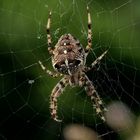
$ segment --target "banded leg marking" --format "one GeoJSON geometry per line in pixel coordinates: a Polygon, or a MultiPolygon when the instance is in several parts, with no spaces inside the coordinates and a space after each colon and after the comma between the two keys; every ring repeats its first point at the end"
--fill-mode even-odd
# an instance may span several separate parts
{"type": "Polygon", "coordinates": [[[49,15],[46,27],[47,36],[48,50],[51,55],[53,52],[52,44],[50,31],[51,19],[51,12],[50,10],[49,15]]]}
{"type": "Polygon", "coordinates": [[[67,78],[64,78],[59,81],[59,82],[54,88],[50,97],[50,107],[51,115],[54,120],[58,122],[62,122],[62,120],[58,119],[57,112],[57,107],[58,109],[57,104],[57,98],[61,95],[65,88],[68,84],[68,82],[67,78]]]}
{"type": "Polygon", "coordinates": [[[55,78],[59,76],[63,76],[61,74],[53,72],[47,69],[46,68],[42,63],[41,61],[38,61],[39,64],[43,71],[44,71],[49,75],[55,78]]]}
{"type": "Polygon", "coordinates": [[[88,41],[88,44],[86,48],[86,51],[85,51],[88,55],[88,53],[90,50],[92,46],[92,33],[91,24],[92,26],[91,20],[91,16],[89,11],[89,7],[87,6],[88,22],[88,39],[87,37],[88,41]]]}
{"type": "Polygon", "coordinates": [[[95,66],[96,68],[97,63],[99,66],[99,64],[105,55],[107,54],[108,50],[107,50],[103,53],[101,54],[103,55],[101,55],[92,63],[90,67],[85,67],[85,72],[86,72],[94,68],[95,66]]]}
{"type": "Polygon", "coordinates": [[[87,95],[91,97],[91,101],[93,102],[93,106],[96,110],[96,112],[100,117],[104,122],[105,120],[105,118],[103,113],[104,113],[105,110],[106,112],[106,108],[104,106],[102,101],[94,87],[92,83],[88,78],[89,77],[85,76],[86,80],[85,85],[85,89],[87,93],[87,95]]]}

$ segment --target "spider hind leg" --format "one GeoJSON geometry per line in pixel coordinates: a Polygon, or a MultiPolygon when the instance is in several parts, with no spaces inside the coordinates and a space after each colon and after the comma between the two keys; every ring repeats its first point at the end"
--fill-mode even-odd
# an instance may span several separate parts
{"type": "Polygon", "coordinates": [[[57,107],[58,109],[57,104],[57,98],[61,95],[64,90],[64,88],[68,85],[68,81],[67,78],[63,77],[65,78],[62,78],[59,82],[54,88],[52,91],[52,93],[50,97],[50,107],[51,115],[54,120],[58,122],[62,122],[62,120],[59,120],[57,114],[57,107]]]}
{"type": "Polygon", "coordinates": [[[85,76],[85,81],[86,79],[85,84],[85,89],[87,93],[87,95],[91,97],[91,101],[93,102],[93,106],[96,110],[96,112],[100,117],[103,121],[105,121],[104,112],[107,110],[104,106],[102,101],[94,87],[92,83],[88,78],[89,77],[85,76]]]}

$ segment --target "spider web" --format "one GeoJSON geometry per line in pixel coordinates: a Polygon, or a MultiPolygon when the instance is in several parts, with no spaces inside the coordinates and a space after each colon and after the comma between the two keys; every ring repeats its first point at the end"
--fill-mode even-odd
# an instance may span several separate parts
{"type": "MultiPolygon", "coordinates": [[[[109,108],[115,104],[123,105],[119,108],[129,112],[127,117],[131,120],[139,117],[140,102],[139,95],[140,86],[138,84],[140,76],[139,51],[139,16],[139,2],[132,0],[121,0],[117,1],[111,0],[107,1],[103,0],[102,1],[92,0],[88,1],[80,0],[67,1],[61,0],[56,1],[38,0],[33,1],[7,0],[2,0],[0,6],[0,69],[0,139],[38,139],[42,140],[47,139],[65,139],[64,128],[70,124],[80,124],[89,128],[98,133],[97,139],[117,139],[115,140],[127,138],[123,132],[132,131],[126,124],[125,127],[118,127],[113,123],[114,119],[109,119],[113,122],[106,121],[105,123],[101,121],[93,108],[89,98],[86,94],[83,88],[75,87],[73,88],[67,87],[64,92],[58,100],[58,116],[64,120],[62,124],[53,121],[50,116],[49,107],[49,97],[53,88],[60,79],[61,78],[54,79],[45,74],[37,63],[40,59],[48,69],[52,70],[51,62],[51,58],[47,51],[47,44],[45,28],[49,10],[52,10],[52,23],[51,28],[52,40],[53,46],[62,34],[66,33],[70,33],[79,39],[85,48],[87,41],[87,18],[86,5],[89,5],[92,18],[93,44],[93,49],[87,59],[87,65],[89,65],[108,48],[108,53],[103,59],[97,68],[87,73],[88,77],[92,81],[104,103],[109,108]]],[[[111,116],[114,118],[113,114],[110,110],[107,116],[111,116]]],[[[135,123],[133,120],[132,122],[135,128],[135,123]]]]}

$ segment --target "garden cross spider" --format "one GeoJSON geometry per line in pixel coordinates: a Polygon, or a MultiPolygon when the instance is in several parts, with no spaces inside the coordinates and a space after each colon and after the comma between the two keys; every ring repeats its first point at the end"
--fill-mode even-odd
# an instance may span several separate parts
{"type": "Polygon", "coordinates": [[[90,67],[85,66],[86,60],[86,58],[92,46],[92,40],[91,19],[91,15],[90,15],[88,6],[87,5],[88,23],[88,37],[87,44],[86,48],[83,48],[80,42],[74,37],[70,34],[66,34],[62,35],[55,46],[56,47],[52,47],[52,44],[50,32],[51,16],[51,11],[49,14],[48,20],[46,28],[47,33],[48,49],[49,52],[52,56],[52,65],[56,72],[52,72],[45,67],[40,60],[39,63],[42,69],[48,74],[53,77],[56,77],[64,75],[64,76],[57,84],[52,91],[50,98],[50,107],[51,115],[53,119],[59,122],[63,120],[59,120],[57,114],[57,99],[61,94],[64,90],[66,86],[70,85],[71,86],[80,86],[80,87],[84,86],[86,91],[87,95],[91,97],[91,101],[93,102],[93,107],[95,108],[96,112],[104,122],[105,120],[105,116],[104,118],[103,112],[106,110],[94,86],[85,73],[86,72],[91,69],[100,62],[107,52],[108,51],[106,51],[93,62],[90,67]]]}

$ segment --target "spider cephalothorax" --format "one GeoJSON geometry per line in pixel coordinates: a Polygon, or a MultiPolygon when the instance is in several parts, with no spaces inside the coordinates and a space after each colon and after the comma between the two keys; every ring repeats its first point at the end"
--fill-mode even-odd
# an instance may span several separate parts
{"type": "Polygon", "coordinates": [[[70,75],[74,74],[75,72],[85,64],[85,52],[82,46],[79,41],[70,34],[64,34],[66,35],[62,35],[58,41],[58,42],[55,46],[52,57],[52,62],[54,69],[55,69],[59,72],[63,74],[70,75]]]}
{"type": "Polygon", "coordinates": [[[105,116],[104,118],[103,112],[107,109],[105,109],[101,99],[100,98],[94,86],[91,81],[87,77],[85,72],[91,69],[97,65],[95,64],[99,64],[101,60],[105,55],[108,52],[106,51],[93,62],[90,67],[85,66],[86,61],[86,57],[91,49],[92,45],[92,40],[91,42],[92,37],[91,24],[91,18],[88,7],[87,6],[88,16],[88,43],[86,47],[87,48],[82,47],[82,46],[79,41],[70,34],[66,34],[62,35],[58,41],[58,43],[53,48],[52,45],[50,31],[51,16],[51,12],[50,11],[47,26],[47,30],[48,50],[49,52],[52,56],[52,64],[56,72],[52,72],[49,70],[47,70],[45,66],[39,60],[39,63],[41,67],[45,72],[54,77],[56,77],[64,75],[64,76],[57,84],[52,91],[50,98],[50,109],[52,118],[57,121],[61,122],[62,121],[58,119],[57,112],[57,99],[61,94],[65,88],[65,87],[69,85],[72,86],[84,86],[86,91],[87,95],[91,97],[91,101],[93,102],[93,106],[96,110],[96,112],[100,117],[101,119],[105,121],[105,116]]]}

